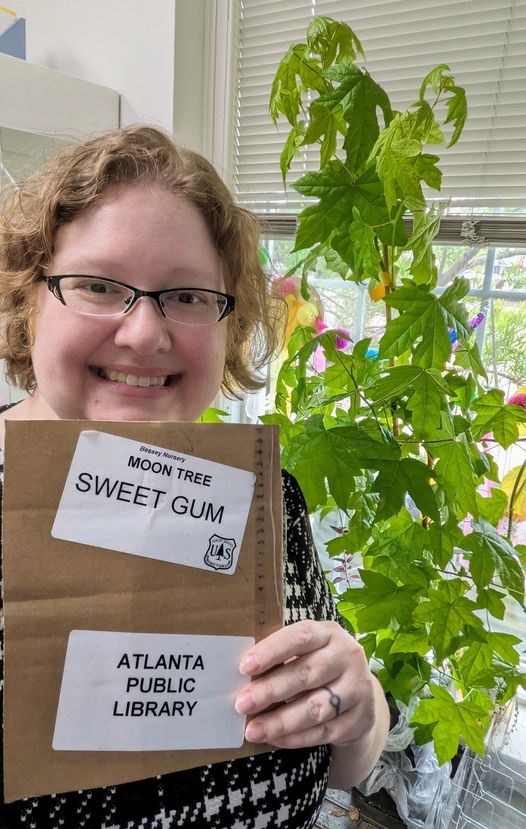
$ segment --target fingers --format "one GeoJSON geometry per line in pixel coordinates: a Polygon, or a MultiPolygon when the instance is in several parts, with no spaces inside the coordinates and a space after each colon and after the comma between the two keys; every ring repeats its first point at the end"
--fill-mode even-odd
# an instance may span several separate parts
{"type": "Polygon", "coordinates": [[[326,645],[323,650],[328,653],[317,653],[315,659],[311,656],[295,659],[255,679],[241,691],[237,698],[235,707],[238,713],[253,714],[260,712],[278,703],[292,700],[308,691],[321,687],[336,680],[343,671],[337,659],[331,660],[331,651],[326,645]]]}
{"type": "Polygon", "coordinates": [[[305,621],[296,623],[273,633],[255,645],[242,659],[240,665],[240,673],[247,675],[254,675],[263,673],[273,667],[281,664],[292,658],[316,651],[321,648],[329,642],[336,629],[342,630],[335,622],[319,622],[305,621]]]}
{"type": "Polygon", "coordinates": [[[271,742],[273,743],[286,735],[304,731],[327,724],[341,714],[346,703],[336,691],[336,685],[332,688],[324,687],[299,697],[292,701],[262,714],[247,724],[246,739],[271,742]]]}
{"type": "Polygon", "coordinates": [[[246,738],[253,742],[267,742],[280,747],[295,747],[325,743],[341,743],[360,739],[371,726],[374,715],[374,705],[369,705],[372,700],[371,694],[361,696],[342,679],[330,685],[318,688],[291,701],[259,714],[246,725],[246,738]]]}
{"type": "Polygon", "coordinates": [[[306,729],[280,733],[275,732],[271,726],[262,726],[259,720],[249,723],[246,730],[246,739],[255,742],[265,742],[280,748],[287,748],[292,749],[324,744],[337,744],[341,742],[349,742],[348,738],[342,741],[341,737],[351,732],[354,720],[353,711],[347,711],[336,719],[326,721],[306,729]]]}
{"type": "Polygon", "coordinates": [[[335,622],[301,622],[283,629],[256,644],[245,656],[241,663],[243,672],[251,672],[255,678],[238,695],[235,705],[237,712],[254,716],[246,728],[246,738],[253,742],[267,742],[280,747],[299,747],[329,742],[342,745],[360,739],[374,724],[374,707],[373,680],[362,649],[356,641],[335,622]]]}
{"type": "Polygon", "coordinates": [[[349,649],[341,645],[352,639],[335,623],[315,623],[307,622],[297,624],[281,630],[259,643],[260,648],[256,645],[242,661],[243,667],[251,654],[258,658],[258,665],[267,672],[259,672],[250,684],[241,691],[236,700],[236,711],[245,714],[255,714],[279,703],[289,701],[306,692],[334,682],[349,666],[349,649]]]}

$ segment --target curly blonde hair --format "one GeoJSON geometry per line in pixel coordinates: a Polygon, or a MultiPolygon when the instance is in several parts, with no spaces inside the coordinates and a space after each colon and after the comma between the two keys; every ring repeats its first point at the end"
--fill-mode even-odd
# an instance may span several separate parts
{"type": "Polygon", "coordinates": [[[186,198],[198,208],[206,222],[223,263],[227,289],[236,296],[236,311],[229,319],[223,390],[234,397],[244,390],[253,390],[265,385],[259,372],[279,348],[283,327],[282,305],[270,294],[268,279],[261,266],[258,253],[260,229],[256,217],[234,203],[233,197],[210,163],[197,153],[177,147],[170,137],[155,127],[135,126],[116,130],[63,150],[43,170],[27,180],[21,189],[7,193],[0,225],[0,357],[4,360],[7,380],[30,392],[37,386],[31,357],[32,341],[32,320],[36,304],[36,287],[53,254],[56,235],[60,226],[71,221],[81,212],[99,202],[109,187],[121,184],[155,185],[186,198]]]}

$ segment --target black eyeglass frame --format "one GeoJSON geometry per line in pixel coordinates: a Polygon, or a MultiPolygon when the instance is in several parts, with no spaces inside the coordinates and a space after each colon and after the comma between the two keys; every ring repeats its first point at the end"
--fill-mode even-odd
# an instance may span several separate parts
{"type": "MultiPolygon", "coordinates": [[[[95,279],[125,288],[133,293],[133,297],[130,303],[121,311],[110,314],[93,314],[78,312],[86,316],[103,317],[120,316],[129,312],[134,306],[138,299],[148,296],[154,300],[163,317],[171,321],[178,322],[167,316],[161,301],[163,295],[174,292],[197,291],[222,297],[226,300],[226,305],[216,322],[220,322],[234,311],[236,300],[234,296],[223,292],[209,289],[184,287],[178,288],[165,289],[158,291],[145,291],[109,277],[98,277],[86,274],[62,274],[42,278],[47,284],[49,290],[64,306],[68,307],[63,297],[60,287],[60,279],[73,277],[95,279]]],[[[193,324],[191,323],[179,323],[183,324],[193,324]]]]}

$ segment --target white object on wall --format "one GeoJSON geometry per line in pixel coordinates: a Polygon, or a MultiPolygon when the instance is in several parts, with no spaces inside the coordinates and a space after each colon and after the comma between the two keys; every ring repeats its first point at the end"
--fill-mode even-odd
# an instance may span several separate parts
{"type": "Polygon", "coordinates": [[[0,86],[0,126],[19,131],[78,139],[118,125],[119,111],[119,96],[117,92],[94,83],[82,80],[0,53],[0,75],[2,79],[0,86]]]}
{"type": "Polygon", "coordinates": [[[153,123],[171,132],[173,127],[175,33],[175,0],[164,0],[156,2],[148,0],[92,0],[88,3],[63,0],[11,0],[10,6],[18,15],[26,18],[26,36],[27,60],[59,71],[66,74],[116,89],[121,93],[121,125],[143,122],[153,123]]]}

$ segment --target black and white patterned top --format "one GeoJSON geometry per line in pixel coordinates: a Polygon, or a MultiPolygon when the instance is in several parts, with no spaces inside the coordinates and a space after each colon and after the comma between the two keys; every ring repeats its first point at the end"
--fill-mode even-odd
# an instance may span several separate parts
{"type": "MultiPolygon", "coordinates": [[[[27,799],[3,806],[3,791],[0,806],[0,829],[140,829],[171,829],[175,827],[225,829],[307,829],[313,827],[326,790],[330,760],[330,747],[324,745],[312,748],[295,750],[279,750],[117,786],[27,799]]],[[[335,618],[333,602],[314,547],[303,496],[294,478],[283,472],[284,507],[286,524],[286,548],[284,561],[286,624],[308,618],[319,620],[335,618]]],[[[3,457],[0,452],[0,473],[3,472],[3,457]]]]}

